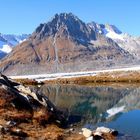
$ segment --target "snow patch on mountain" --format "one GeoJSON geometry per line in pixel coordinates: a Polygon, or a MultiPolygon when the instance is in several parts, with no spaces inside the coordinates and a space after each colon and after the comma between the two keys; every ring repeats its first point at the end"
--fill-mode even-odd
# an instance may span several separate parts
{"type": "Polygon", "coordinates": [[[9,53],[12,51],[12,47],[6,44],[7,45],[3,45],[2,49],[1,47],[0,49],[2,52],[9,53]]]}
{"type": "Polygon", "coordinates": [[[0,49],[1,55],[0,53],[1,57],[3,54],[3,56],[11,52],[13,47],[20,43],[21,43],[26,40],[26,39],[30,36],[26,34],[18,35],[4,34],[2,34],[0,32],[0,49]]]}
{"type": "Polygon", "coordinates": [[[140,37],[135,37],[130,35],[126,33],[122,33],[116,26],[107,24],[100,24],[93,22],[89,23],[88,22],[89,27],[93,29],[100,34],[105,36],[111,39],[115,42],[124,50],[128,52],[132,55],[133,55],[133,57],[139,60],[140,58],[140,37]]]}
{"type": "Polygon", "coordinates": [[[123,34],[117,34],[116,32],[112,31],[107,28],[106,28],[104,29],[103,29],[105,36],[110,38],[113,39],[118,39],[124,41],[124,39],[123,34]]]}

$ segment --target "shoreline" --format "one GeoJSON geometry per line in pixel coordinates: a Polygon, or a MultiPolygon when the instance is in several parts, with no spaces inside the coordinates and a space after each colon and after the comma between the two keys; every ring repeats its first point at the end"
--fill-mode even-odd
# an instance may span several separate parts
{"type": "Polygon", "coordinates": [[[63,73],[47,74],[33,75],[15,76],[11,76],[9,77],[19,82],[26,84],[44,84],[42,83],[49,84],[82,84],[99,83],[136,83],[140,83],[140,67],[133,67],[131,68],[113,69],[109,70],[95,71],[77,72],[69,73],[63,73]]]}

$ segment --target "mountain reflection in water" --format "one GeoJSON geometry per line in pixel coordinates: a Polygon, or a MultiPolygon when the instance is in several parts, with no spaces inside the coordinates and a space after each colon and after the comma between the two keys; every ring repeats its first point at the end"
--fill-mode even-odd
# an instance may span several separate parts
{"type": "MultiPolygon", "coordinates": [[[[113,126],[118,127],[113,124],[116,123],[114,122],[118,123],[119,118],[123,117],[124,114],[130,116],[128,112],[140,109],[140,85],[132,84],[134,85],[128,84],[119,84],[115,85],[42,85],[44,86],[38,88],[34,88],[34,90],[36,90],[41,93],[45,94],[58,108],[64,109],[69,111],[69,115],[72,116],[78,116],[74,118],[71,118],[72,123],[74,123],[76,118],[77,120],[75,121],[80,121],[79,125],[82,127],[88,124],[92,124],[94,126],[102,124],[108,125],[113,123],[112,128],[113,126]]],[[[135,112],[135,116],[136,114],[140,115],[140,113],[135,112]]],[[[133,118],[131,115],[131,119],[133,122],[133,118]]],[[[125,129],[125,126],[120,127],[125,129]]],[[[140,117],[139,115],[139,120],[137,121],[140,121],[140,117]]],[[[138,127],[140,133],[140,126],[139,128],[138,127]]],[[[127,128],[129,125],[128,123],[127,128]]]]}

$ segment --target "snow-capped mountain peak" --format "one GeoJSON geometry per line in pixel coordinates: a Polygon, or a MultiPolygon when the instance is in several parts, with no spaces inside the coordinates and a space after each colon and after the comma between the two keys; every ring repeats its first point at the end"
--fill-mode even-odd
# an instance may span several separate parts
{"type": "Polygon", "coordinates": [[[104,24],[106,25],[102,24],[96,24],[96,28],[97,28],[99,33],[104,35],[109,38],[113,39],[124,40],[123,35],[123,33],[114,25],[104,24]]]}
{"type": "Polygon", "coordinates": [[[103,33],[106,37],[110,38],[116,42],[121,48],[127,51],[135,57],[138,58],[140,57],[140,39],[137,37],[132,36],[127,33],[123,33],[114,26],[110,25],[112,26],[105,26],[104,30],[103,28],[103,33]],[[109,28],[112,27],[114,28],[109,28]]]}
{"type": "MultiPolygon", "coordinates": [[[[8,34],[4,34],[0,33],[0,51],[2,56],[5,56],[2,54],[7,54],[11,52],[13,47],[22,42],[26,40],[29,36],[28,34],[16,35],[8,34]]],[[[1,59],[1,55],[0,57],[1,59]]]]}
{"type": "Polygon", "coordinates": [[[123,34],[122,33],[118,33],[115,31],[109,28],[104,28],[103,31],[105,36],[110,38],[113,39],[124,40],[123,34]]]}
{"type": "Polygon", "coordinates": [[[122,32],[114,25],[105,24],[105,28],[110,31],[115,32],[117,34],[122,34],[122,32]]]}
{"type": "Polygon", "coordinates": [[[104,24],[100,24],[93,22],[92,22],[87,25],[91,26],[89,27],[93,29],[100,34],[101,34],[111,39],[117,43],[121,48],[127,51],[135,57],[139,59],[140,55],[140,39],[139,37],[135,37],[128,34],[129,33],[124,33],[118,29],[115,25],[104,24]]]}

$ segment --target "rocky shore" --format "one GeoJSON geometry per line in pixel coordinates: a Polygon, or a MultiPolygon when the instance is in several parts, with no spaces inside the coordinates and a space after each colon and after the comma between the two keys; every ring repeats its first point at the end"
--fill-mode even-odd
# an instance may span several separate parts
{"type": "Polygon", "coordinates": [[[68,117],[67,112],[61,111],[52,103],[51,103],[47,97],[42,94],[32,92],[28,87],[21,85],[21,84],[11,80],[4,75],[1,75],[0,80],[0,139],[3,140],[38,140],[114,140],[117,138],[118,132],[115,130],[109,128],[101,127],[96,128],[98,129],[92,130],[86,128],[78,129],[76,129],[68,125],[68,117]]]}

